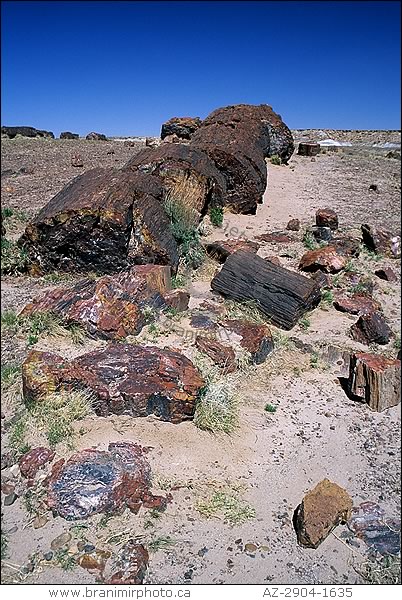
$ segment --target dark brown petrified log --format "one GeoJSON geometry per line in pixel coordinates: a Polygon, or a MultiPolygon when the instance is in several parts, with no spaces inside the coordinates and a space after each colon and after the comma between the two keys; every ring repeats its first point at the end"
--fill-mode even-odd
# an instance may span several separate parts
{"type": "Polygon", "coordinates": [[[316,282],[303,276],[267,261],[252,253],[240,250],[229,256],[221,270],[214,278],[211,283],[212,289],[226,297],[240,302],[249,301],[254,301],[260,310],[269,317],[273,324],[288,330],[292,328],[305,313],[319,304],[321,297],[320,289],[316,282]]]}

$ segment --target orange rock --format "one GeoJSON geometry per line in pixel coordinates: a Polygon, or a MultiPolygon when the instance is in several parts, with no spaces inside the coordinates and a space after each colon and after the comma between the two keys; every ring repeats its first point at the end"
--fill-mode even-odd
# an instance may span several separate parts
{"type": "Polygon", "coordinates": [[[339,254],[334,247],[331,245],[306,252],[302,257],[298,268],[303,271],[310,271],[314,272],[318,270],[321,270],[328,273],[335,273],[343,269],[347,263],[346,257],[339,254]]]}

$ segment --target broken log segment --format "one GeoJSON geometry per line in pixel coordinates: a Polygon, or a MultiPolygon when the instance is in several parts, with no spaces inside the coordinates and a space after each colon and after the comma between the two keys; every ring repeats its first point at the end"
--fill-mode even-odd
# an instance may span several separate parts
{"type": "Polygon", "coordinates": [[[390,359],[380,355],[365,353],[355,353],[350,358],[349,376],[348,385],[348,390],[352,397],[357,397],[365,401],[373,411],[381,412],[393,406],[399,404],[401,395],[401,361],[397,359],[390,359]]]}
{"type": "Polygon", "coordinates": [[[292,328],[304,314],[319,304],[321,297],[320,288],[315,281],[276,265],[252,253],[239,250],[227,258],[221,270],[213,279],[211,283],[211,288],[225,297],[241,302],[248,301],[253,301],[262,313],[266,315],[273,324],[287,330],[292,328]]]}

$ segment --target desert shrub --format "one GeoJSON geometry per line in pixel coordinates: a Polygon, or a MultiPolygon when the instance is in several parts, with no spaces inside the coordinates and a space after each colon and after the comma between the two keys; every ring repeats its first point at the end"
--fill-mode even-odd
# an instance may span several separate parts
{"type": "Polygon", "coordinates": [[[303,239],[303,243],[305,248],[309,250],[314,250],[318,248],[318,245],[312,233],[308,231],[307,230],[304,234],[303,239]]]}
{"type": "Polygon", "coordinates": [[[216,227],[221,227],[223,222],[223,208],[219,206],[214,206],[210,208],[209,214],[212,225],[216,227]]]}
{"type": "Polygon", "coordinates": [[[1,241],[1,274],[8,275],[19,275],[26,272],[29,264],[29,259],[26,250],[15,242],[9,240],[2,236],[1,241]]]}
{"type": "Polygon", "coordinates": [[[282,160],[281,160],[280,156],[276,155],[272,155],[270,158],[270,162],[275,165],[280,165],[282,164],[282,160]]]}

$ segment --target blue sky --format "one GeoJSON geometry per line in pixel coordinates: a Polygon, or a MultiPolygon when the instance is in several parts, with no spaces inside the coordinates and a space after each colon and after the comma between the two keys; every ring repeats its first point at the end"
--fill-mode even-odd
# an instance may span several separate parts
{"type": "Polygon", "coordinates": [[[2,125],[29,125],[58,133],[66,129],[84,135],[92,130],[111,135],[159,135],[161,123],[173,116],[205,116],[215,108],[235,103],[270,104],[291,128],[400,129],[400,3],[383,1],[247,2],[226,1],[68,2],[2,1],[2,125]]]}

